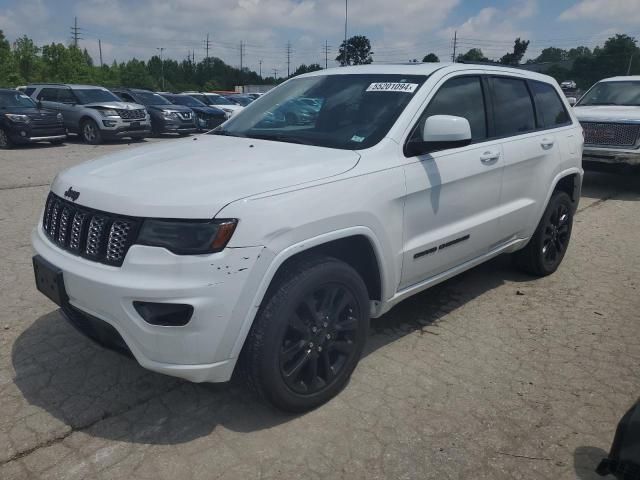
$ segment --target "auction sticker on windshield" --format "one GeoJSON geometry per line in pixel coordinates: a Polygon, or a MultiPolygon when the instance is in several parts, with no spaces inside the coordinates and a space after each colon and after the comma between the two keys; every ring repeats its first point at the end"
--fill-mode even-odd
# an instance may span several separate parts
{"type": "Polygon", "coordinates": [[[415,83],[403,83],[397,82],[393,83],[389,82],[378,82],[376,83],[371,83],[366,90],[368,92],[376,91],[381,92],[398,92],[413,93],[419,85],[415,83]]]}

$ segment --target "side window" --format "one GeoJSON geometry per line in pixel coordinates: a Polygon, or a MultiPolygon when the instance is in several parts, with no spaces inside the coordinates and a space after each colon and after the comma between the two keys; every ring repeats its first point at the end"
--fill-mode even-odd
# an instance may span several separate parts
{"type": "Polygon", "coordinates": [[[466,118],[470,124],[473,142],[481,141],[487,138],[487,125],[485,103],[481,80],[479,76],[465,76],[449,80],[439,89],[426,108],[410,141],[418,139],[426,118],[435,115],[452,115],[466,118]]]}
{"type": "Polygon", "coordinates": [[[57,89],[53,88],[43,88],[39,93],[37,96],[37,100],[56,102],[58,101],[57,96],[57,89]]]}
{"type": "Polygon", "coordinates": [[[34,94],[35,88],[33,87],[29,87],[27,88],[26,88],[24,93],[29,96],[32,96],[33,92],[34,94]]]}
{"type": "Polygon", "coordinates": [[[134,99],[129,94],[122,92],[116,94],[118,95],[123,101],[128,102],[136,103],[134,99]]]}
{"type": "Polygon", "coordinates": [[[564,105],[554,87],[548,84],[541,82],[534,81],[530,82],[535,98],[538,111],[544,128],[551,128],[557,126],[565,125],[570,123],[570,117],[564,105]]]}
{"type": "Polygon", "coordinates": [[[66,104],[73,104],[77,103],[77,99],[73,93],[70,89],[58,89],[58,102],[66,104]]]}
{"type": "Polygon", "coordinates": [[[494,108],[495,135],[499,137],[517,135],[532,131],[536,129],[535,113],[531,97],[525,81],[520,79],[499,77],[494,77],[492,80],[493,86],[494,108]]]}

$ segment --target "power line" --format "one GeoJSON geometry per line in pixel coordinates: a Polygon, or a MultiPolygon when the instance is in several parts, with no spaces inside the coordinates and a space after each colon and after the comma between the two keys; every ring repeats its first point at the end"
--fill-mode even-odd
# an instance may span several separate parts
{"type": "Polygon", "coordinates": [[[83,39],[83,37],[81,37],[82,32],[80,31],[84,30],[80,27],[78,27],[78,22],[77,17],[74,17],[74,25],[70,28],[71,32],[71,36],[73,43],[76,48],[78,48],[78,44],[79,40],[83,39]]]}

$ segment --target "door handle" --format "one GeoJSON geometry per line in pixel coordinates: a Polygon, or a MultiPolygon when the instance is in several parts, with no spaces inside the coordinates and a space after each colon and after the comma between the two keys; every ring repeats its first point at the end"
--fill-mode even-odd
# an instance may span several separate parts
{"type": "Polygon", "coordinates": [[[481,162],[484,164],[491,164],[497,161],[500,157],[500,152],[490,151],[485,151],[480,157],[481,162]]]}
{"type": "Polygon", "coordinates": [[[543,149],[550,149],[554,144],[555,143],[553,139],[547,138],[543,138],[541,141],[541,145],[543,149]]]}

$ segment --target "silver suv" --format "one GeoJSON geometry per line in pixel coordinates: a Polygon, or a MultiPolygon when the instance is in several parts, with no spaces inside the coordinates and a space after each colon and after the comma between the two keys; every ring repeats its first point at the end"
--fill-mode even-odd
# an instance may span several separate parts
{"type": "Polygon", "coordinates": [[[108,139],[127,137],[136,140],[144,138],[150,134],[151,128],[150,117],[144,106],[133,103],[123,102],[106,88],[97,86],[64,84],[33,84],[26,88],[25,93],[46,107],[63,114],[65,126],[69,132],[79,134],[87,144],[100,144],[103,140],[108,139]]]}

